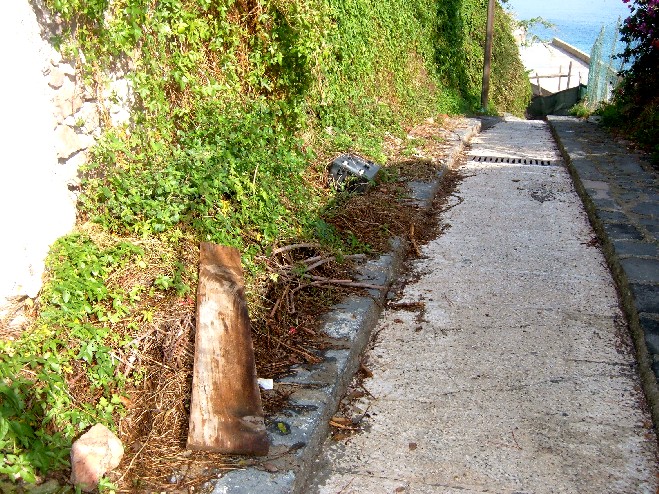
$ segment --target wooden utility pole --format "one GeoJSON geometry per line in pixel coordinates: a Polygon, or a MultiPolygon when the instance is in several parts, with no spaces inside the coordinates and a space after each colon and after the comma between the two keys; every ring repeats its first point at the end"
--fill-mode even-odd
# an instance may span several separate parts
{"type": "Polygon", "coordinates": [[[202,242],[200,249],[200,266],[197,299],[195,350],[189,430],[187,448],[231,454],[265,455],[269,448],[256,372],[249,317],[245,300],[243,273],[239,251],[233,248],[202,242]]]}
{"type": "Polygon", "coordinates": [[[483,76],[481,99],[481,104],[482,110],[487,110],[489,94],[492,51],[493,33],[494,24],[495,2],[497,0],[488,0],[487,24],[486,31],[485,50],[483,76]]]}

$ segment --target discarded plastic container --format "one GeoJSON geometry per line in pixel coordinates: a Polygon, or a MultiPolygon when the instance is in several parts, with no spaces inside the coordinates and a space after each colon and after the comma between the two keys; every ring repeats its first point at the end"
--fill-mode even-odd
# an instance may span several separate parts
{"type": "Polygon", "coordinates": [[[336,158],[331,162],[329,170],[330,176],[330,180],[339,188],[347,188],[352,191],[363,192],[367,187],[370,182],[374,180],[376,175],[380,169],[380,166],[371,161],[366,160],[358,156],[349,154],[343,154],[336,158]]]}
{"type": "Polygon", "coordinates": [[[259,386],[261,389],[266,390],[273,390],[274,388],[274,380],[269,378],[257,378],[257,382],[259,386]]]}

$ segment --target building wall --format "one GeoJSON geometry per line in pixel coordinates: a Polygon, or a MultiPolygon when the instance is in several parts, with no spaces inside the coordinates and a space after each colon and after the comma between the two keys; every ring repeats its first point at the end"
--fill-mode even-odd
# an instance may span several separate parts
{"type": "Polygon", "coordinates": [[[51,244],[74,227],[76,214],[76,195],[79,183],[78,168],[86,161],[88,149],[95,141],[104,125],[119,124],[128,120],[129,84],[120,77],[108,77],[107,88],[96,94],[81,86],[78,67],[66,60],[51,46],[49,39],[58,29],[57,24],[43,11],[38,0],[13,0],[3,4],[3,13],[0,17],[0,43],[3,67],[0,73],[0,94],[2,150],[0,161],[0,310],[0,319],[5,319],[9,302],[25,296],[34,298],[40,289],[44,270],[44,260],[51,244]]]}

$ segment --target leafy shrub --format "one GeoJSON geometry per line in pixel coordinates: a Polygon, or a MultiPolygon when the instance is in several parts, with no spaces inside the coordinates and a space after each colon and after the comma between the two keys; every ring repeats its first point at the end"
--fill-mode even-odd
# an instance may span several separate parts
{"type": "Polygon", "coordinates": [[[631,15],[625,21],[621,30],[622,40],[626,43],[626,47],[620,57],[631,65],[621,73],[623,80],[615,90],[613,105],[603,110],[603,123],[623,131],[653,153],[653,162],[659,166],[659,95],[656,90],[659,85],[659,0],[654,0],[622,0],[629,4],[631,15]]]}
{"type": "MultiPolygon", "coordinates": [[[[83,233],[64,237],[55,244],[48,259],[49,279],[40,296],[36,326],[18,340],[0,343],[0,474],[33,483],[38,473],[66,467],[71,439],[94,421],[111,425],[121,408],[119,395],[125,382],[115,354],[131,343],[117,328],[133,328],[154,317],[150,310],[139,311],[136,305],[147,285],[121,288],[109,281],[123,269],[143,270],[145,251],[122,238],[139,236],[142,242],[160,242],[158,253],[175,250],[182,236],[235,246],[242,250],[243,262],[253,281],[259,272],[258,257],[274,244],[311,237],[338,251],[369,250],[349,233],[343,235],[319,217],[332,192],[320,184],[325,170],[315,164],[335,152],[348,149],[379,158],[385,133],[403,134],[407,125],[428,117],[478,108],[486,8],[486,0],[289,0],[111,0],[44,0],[45,5],[62,20],[63,34],[55,40],[67,57],[76,58],[86,81],[102,85],[113,68],[125,69],[134,97],[129,125],[107,129],[95,147],[85,168],[79,207],[81,223],[91,219],[116,238],[102,246],[83,233]],[[74,396],[72,385],[92,391],[93,397],[74,396]]],[[[499,9],[494,50],[492,100],[497,110],[521,113],[529,86],[509,32],[509,21],[499,9]]],[[[167,267],[150,279],[150,289],[186,294],[189,288],[182,274],[187,268],[170,259],[167,267]]]]}
{"type": "Polygon", "coordinates": [[[0,474],[34,483],[36,475],[67,466],[72,437],[97,421],[112,426],[114,413],[120,402],[116,393],[122,384],[121,374],[115,372],[118,361],[112,354],[111,347],[120,343],[118,334],[110,328],[131,311],[131,294],[109,286],[106,280],[113,272],[141,257],[141,249],[124,241],[107,248],[100,248],[86,236],[72,235],[57,240],[49,255],[46,266],[50,271],[50,281],[44,286],[40,299],[40,315],[34,327],[16,341],[0,341],[0,459],[0,474]],[[70,380],[79,381],[78,386],[93,391],[98,398],[94,403],[80,403],[73,397],[69,384],[70,380]]]}
{"type": "Polygon", "coordinates": [[[138,131],[128,139],[127,144],[132,146],[121,153],[127,158],[117,159],[114,136],[107,136],[95,150],[95,158],[87,170],[82,210],[111,230],[120,233],[154,234],[163,232],[181,223],[189,224],[205,239],[242,248],[244,236],[260,244],[270,244],[277,236],[292,237],[301,219],[286,205],[288,200],[296,205],[313,203],[302,180],[302,174],[307,158],[300,144],[276,118],[269,107],[262,105],[258,108],[238,107],[231,108],[212,102],[200,102],[194,117],[195,126],[180,136],[176,146],[169,150],[159,147],[157,152],[137,152],[149,148],[149,135],[138,131]]]}

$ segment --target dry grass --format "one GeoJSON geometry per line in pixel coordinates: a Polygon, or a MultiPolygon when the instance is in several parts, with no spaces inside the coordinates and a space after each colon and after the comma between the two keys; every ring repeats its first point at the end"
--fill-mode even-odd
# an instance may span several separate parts
{"type": "MultiPolygon", "coordinates": [[[[116,482],[122,492],[190,492],[228,469],[239,468],[245,461],[237,457],[186,450],[194,348],[194,301],[192,297],[183,298],[172,296],[160,300],[151,322],[144,325],[139,333],[134,335],[133,351],[122,357],[121,371],[129,377],[134,373],[145,373],[138,376],[140,384],[128,390],[124,403],[128,412],[119,420],[118,435],[126,447],[124,459],[111,478],[116,482]]],[[[320,291],[317,286],[299,289],[290,300],[285,294],[299,287],[303,280],[291,277],[288,285],[281,283],[273,284],[261,304],[270,308],[268,314],[258,307],[252,327],[258,376],[276,377],[287,371],[293,364],[319,362],[318,350],[323,344],[316,331],[317,314],[339,299],[344,291],[337,288],[320,291]],[[289,300],[281,303],[275,310],[276,299],[289,300]]],[[[329,261],[312,272],[328,276],[347,276],[348,266],[329,261]]],[[[284,397],[274,394],[264,401],[265,413],[272,413],[281,407],[284,397]]],[[[310,251],[306,248],[285,257],[294,264],[294,259],[310,251]]],[[[283,269],[282,259],[268,261],[279,269],[283,269]]],[[[92,399],[80,395],[80,399],[92,399]]]]}
{"type": "MultiPolygon", "coordinates": [[[[125,447],[125,455],[120,466],[110,477],[122,492],[160,492],[183,493],[199,492],[201,485],[228,470],[242,467],[252,461],[243,458],[186,450],[194,347],[196,273],[199,251],[194,235],[181,234],[177,242],[161,242],[157,240],[125,239],[143,247],[147,270],[129,266],[114,273],[107,283],[127,291],[136,286],[151,287],[158,276],[170,274],[171,266],[178,262],[187,268],[183,276],[192,289],[186,296],[179,296],[171,290],[145,290],[133,312],[143,317],[118,322],[112,328],[119,340],[131,342],[116,349],[116,357],[121,363],[117,370],[129,380],[124,398],[125,412],[118,420],[118,434],[125,447]]],[[[363,289],[351,281],[354,277],[354,263],[360,261],[359,256],[338,259],[315,244],[276,249],[271,257],[259,259],[267,271],[261,279],[249,280],[248,296],[258,376],[275,378],[285,374],[293,364],[318,362],[327,341],[318,331],[319,315],[351,291],[363,289]]],[[[423,241],[437,233],[433,217],[410,202],[406,183],[410,180],[430,180],[441,170],[449,146],[445,141],[451,130],[451,121],[427,122],[410,130],[406,139],[390,138],[385,145],[389,160],[382,173],[384,180],[363,194],[346,196],[328,209],[325,219],[343,233],[351,232],[360,243],[369,245],[375,253],[388,251],[391,236],[406,238],[412,256],[423,241]]],[[[69,380],[70,391],[76,402],[95,403],[100,396],[89,384],[82,368],[69,380]]],[[[264,394],[265,415],[274,413],[286,403],[286,396],[279,393],[264,394]]],[[[88,225],[83,228],[100,247],[117,241],[97,228],[88,225]]],[[[445,200],[458,178],[449,172],[445,177],[439,196],[445,200]]],[[[326,184],[326,175],[316,170],[310,178],[316,188],[326,184]]],[[[2,337],[10,337],[14,334],[3,327],[2,337]]],[[[15,317],[18,305],[11,313],[15,317]]],[[[32,309],[23,311],[29,316],[32,309]]]]}
{"type": "MultiPolygon", "coordinates": [[[[144,368],[147,374],[142,385],[129,393],[127,403],[128,414],[121,419],[119,431],[128,452],[116,474],[122,492],[166,491],[171,492],[189,492],[228,469],[240,468],[244,461],[236,457],[186,451],[185,444],[187,435],[189,398],[191,388],[194,335],[194,305],[184,299],[162,300],[153,322],[144,328],[134,357],[128,357],[136,368],[144,368]]],[[[261,260],[267,267],[270,281],[253,290],[250,308],[258,376],[276,377],[285,373],[293,364],[317,362],[326,340],[318,332],[318,315],[342,298],[346,291],[360,289],[349,284],[317,283],[304,275],[330,280],[350,280],[353,276],[353,260],[338,260],[315,245],[303,245],[295,248],[275,250],[273,256],[261,260]]],[[[384,168],[385,174],[394,179],[371,188],[365,194],[349,196],[328,212],[327,221],[343,232],[351,231],[362,243],[370,245],[375,252],[385,252],[392,236],[405,237],[412,248],[433,234],[432,217],[408,202],[407,180],[431,180],[441,168],[449,147],[445,142],[450,124],[427,122],[409,131],[408,139],[388,142],[389,164],[384,168]],[[410,155],[409,142],[415,145],[414,155],[410,155]]],[[[265,414],[276,412],[286,401],[286,396],[269,393],[264,399],[265,414]]],[[[447,190],[453,186],[450,175],[445,181],[447,190]]],[[[196,266],[196,257],[191,256],[185,261],[196,266]]],[[[319,182],[326,177],[316,177],[319,182]]]]}

